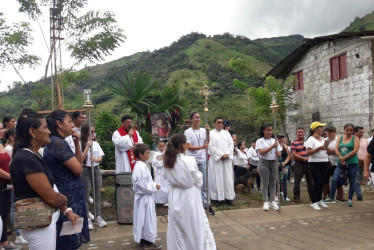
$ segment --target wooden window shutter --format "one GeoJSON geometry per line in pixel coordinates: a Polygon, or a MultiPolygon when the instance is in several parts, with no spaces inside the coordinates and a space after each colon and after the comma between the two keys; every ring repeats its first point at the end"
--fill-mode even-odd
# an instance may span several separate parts
{"type": "Polygon", "coordinates": [[[347,55],[345,54],[339,56],[339,79],[347,78],[347,55]]]}
{"type": "Polygon", "coordinates": [[[331,81],[335,81],[339,79],[339,61],[338,57],[334,57],[330,59],[331,76],[331,81]]]}
{"type": "Polygon", "coordinates": [[[299,82],[298,73],[294,73],[293,75],[295,78],[294,91],[298,91],[299,89],[299,82]]]}
{"type": "Polygon", "coordinates": [[[303,80],[303,71],[300,71],[298,74],[299,89],[302,90],[304,89],[303,80]]]}

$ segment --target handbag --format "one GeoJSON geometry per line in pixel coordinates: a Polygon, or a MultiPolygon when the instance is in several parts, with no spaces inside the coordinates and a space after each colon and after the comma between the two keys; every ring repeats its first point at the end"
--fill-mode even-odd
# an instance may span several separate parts
{"type": "Polygon", "coordinates": [[[15,213],[14,228],[21,229],[35,229],[47,227],[51,224],[52,218],[52,214],[57,210],[46,203],[40,198],[28,198],[26,199],[21,199],[14,203],[15,213]]]}

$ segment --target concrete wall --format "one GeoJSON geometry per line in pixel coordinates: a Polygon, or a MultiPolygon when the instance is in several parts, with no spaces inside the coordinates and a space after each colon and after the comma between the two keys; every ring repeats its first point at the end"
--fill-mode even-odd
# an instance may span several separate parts
{"type": "Polygon", "coordinates": [[[304,90],[294,91],[294,100],[302,105],[296,113],[304,115],[304,121],[298,124],[287,123],[287,132],[291,138],[295,138],[295,130],[297,126],[303,126],[308,132],[310,123],[312,122],[312,114],[319,114],[319,121],[325,123],[332,123],[337,129],[338,134],[342,134],[344,124],[349,123],[363,126],[366,132],[364,138],[369,137],[368,131],[371,130],[374,124],[372,120],[373,105],[372,101],[373,51],[371,40],[363,40],[359,38],[347,38],[323,43],[310,49],[299,61],[294,67],[291,72],[292,73],[303,70],[304,90]],[[330,58],[347,52],[347,78],[332,82],[330,80],[330,58]]]}

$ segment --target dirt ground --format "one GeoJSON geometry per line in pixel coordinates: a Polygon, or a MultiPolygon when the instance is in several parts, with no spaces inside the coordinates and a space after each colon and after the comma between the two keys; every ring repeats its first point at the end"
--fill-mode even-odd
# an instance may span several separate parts
{"type": "MultiPolygon", "coordinates": [[[[222,210],[228,210],[246,208],[258,208],[262,207],[263,203],[262,196],[260,192],[254,192],[248,193],[245,189],[245,193],[237,193],[235,199],[235,206],[223,205],[214,208],[215,211],[222,210]]],[[[102,207],[102,212],[103,218],[107,221],[115,221],[116,219],[115,189],[115,181],[114,177],[105,177],[103,180],[103,187],[106,191],[102,193],[102,202],[106,201],[111,204],[111,207],[102,207]]],[[[301,200],[299,204],[309,204],[310,202],[307,190],[306,182],[302,182],[300,187],[301,191],[301,200]]],[[[374,194],[373,189],[366,185],[360,185],[363,192],[364,200],[370,200],[374,199],[374,194]]],[[[294,205],[293,198],[293,183],[288,183],[287,186],[288,191],[288,195],[291,201],[287,202],[282,201],[280,206],[294,205]]],[[[156,208],[157,215],[166,217],[165,218],[167,221],[167,216],[168,208],[161,205],[157,205],[156,208]]],[[[344,198],[347,199],[348,193],[348,186],[344,186],[344,198]]],[[[352,202],[358,202],[355,195],[352,202]]],[[[90,207],[90,211],[93,212],[93,208],[91,203],[90,207]]],[[[291,175],[291,181],[293,178],[291,175]]]]}

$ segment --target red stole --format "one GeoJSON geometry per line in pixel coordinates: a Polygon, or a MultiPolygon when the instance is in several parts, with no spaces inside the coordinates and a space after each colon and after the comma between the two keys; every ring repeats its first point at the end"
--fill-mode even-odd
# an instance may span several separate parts
{"type": "MultiPolygon", "coordinates": [[[[132,172],[134,167],[137,160],[137,159],[134,153],[134,149],[132,148],[126,151],[129,160],[131,171],[132,172]]],[[[128,133],[124,128],[122,125],[118,130],[118,131],[121,136],[125,136],[129,134],[128,133]]],[[[133,140],[134,146],[138,141],[138,137],[136,131],[135,132],[132,137],[132,142],[133,140]]]]}

